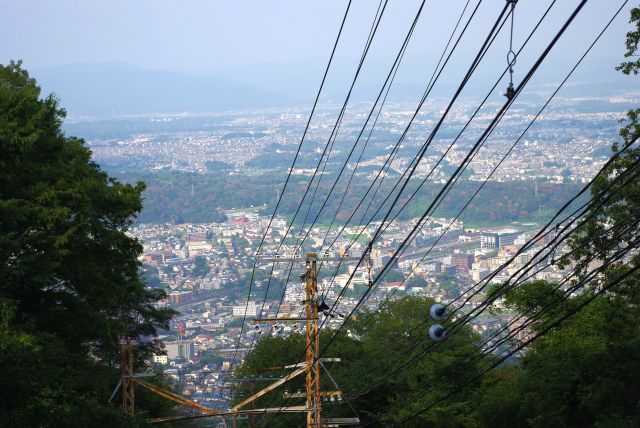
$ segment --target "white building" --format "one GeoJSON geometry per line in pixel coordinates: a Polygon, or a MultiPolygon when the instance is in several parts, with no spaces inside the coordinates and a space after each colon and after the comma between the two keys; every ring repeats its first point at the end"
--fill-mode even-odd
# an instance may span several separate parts
{"type": "Polygon", "coordinates": [[[244,305],[233,306],[232,310],[233,312],[233,316],[240,317],[246,316],[251,316],[256,317],[257,313],[256,303],[251,301],[244,305]]]}
{"type": "Polygon", "coordinates": [[[157,364],[166,365],[168,364],[168,356],[166,355],[153,355],[152,359],[153,363],[157,364]]]}

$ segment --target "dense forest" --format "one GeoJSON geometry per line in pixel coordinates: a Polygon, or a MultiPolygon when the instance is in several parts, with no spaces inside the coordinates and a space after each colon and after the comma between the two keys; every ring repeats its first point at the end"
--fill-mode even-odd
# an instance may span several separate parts
{"type": "MultiPolygon", "coordinates": [[[[144,207],[137,221],[144,223],[175,223],[218,222],[225,220],[223,210],[238,208],[261,207],[263,214],[270,215],[285,177],[281,174],[245,175],[228,175],[223,171],[207,174],[160,172],[135,174],[131,173],[119,174],[121,181],[133,183],[143,180],[147,186],[144,196],[144,207]]],[[[462,214],[461,219],[470,225],[486,225],[543,220],[556,210],[580,188],[579,184],[519,182],[489,182],[462,214]]],[[[436,216],[453,217],[457,214],[481,183],[461,180],[453,189],[436,212],[436,216]]],[[[420,216],[443,185],[428,182],[397,218],[406,220],[420,216]]],[[[345,223],[369,187],[369,183],[360,182],[352,185],[341,206],[336,221],[345,223]]],[[[291,218],[300,202],[308,181],[298,180],[292,182],[279,208],[280,214],[291,218]]],[[[322,223],[329,223],[335,215],[343,194],[338,191],[331,197],[318,221],[322,223]]],[[[387,179],[377,193],[372,207],[378,207],[391,190],[395,181],[387,179]]],[[[360,221],[369,203],[370,195],[350,222],[360,221]]],[[[410,184],[399,202],[403,205],[416,187],[410,184]]],[[[328,193],[330,180],[325,179],[321,184],[318,194],[328,193]]],[[[323,201],[315,200],[311,216],[319,209],[323,201]]],[[[375,217],[376,221],[381,219],[386,211],[382,210],[375,217]]],[[[367,218],[374,214],[374,208],[367,212],[367,218]]],[[[301,223],[304,218],[297,218],[296,222],[301,223]]],[[[306,212],[307,203],[301,212],[306,212]]]]}

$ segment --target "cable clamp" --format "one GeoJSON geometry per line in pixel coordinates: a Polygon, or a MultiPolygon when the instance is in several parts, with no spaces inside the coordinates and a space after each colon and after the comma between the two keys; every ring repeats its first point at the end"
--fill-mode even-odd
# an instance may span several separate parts
{"type": "Polygon", "coordinates": [[[512,100],[514,97],[516,92],[512,83],[511,82],[507,88],[506,93],[502,94],[509,100],[512,100]]]}

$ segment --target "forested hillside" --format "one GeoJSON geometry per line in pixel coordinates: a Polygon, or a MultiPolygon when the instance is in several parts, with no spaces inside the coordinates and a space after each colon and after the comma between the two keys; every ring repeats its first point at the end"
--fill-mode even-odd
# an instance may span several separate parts
{"type": "MultiPolygon", "coordinates": [[[[172,172],[163,172],[136,174],[129,173],[121,174],[120,178],[126,182],[144,181],[147,185],[144,195],[144,207],[137,221],[155,223],[215,222],[224,221],[222,210],[235,208],[262,207],[265,214],[269,214],[275,204],[278,190],[284,179],[284,175],[229,175],[223,171],[210,174],[192,174],[172,172]]],[[[489,182],[464,212],[461,220],[472,225],[502,224],[514,221],[533,221],[545,219],[580,188],[580,184],[539,183],[518,181],[514,182],[489,182]]],[[[437,212],[437,216],[454,217],[481,183],[462,180],[453,189],[437,212]]],[[[433,183],[425,185],[399,217],[400,221],[420,216],[434,195],[440,190],[441,185],[433,183]]],[[[362,182],[352,185],[343,202],[337,221],[344,222],[368,188],[368,183],[362,182]]],[[[307,181],[298,180],[286,191],[293,197],[283,199],[278,213],[291,217],[301,200],[307,181]]],[[[320,222],[330,222],[343,194],[338,193],[329,200],[320,222]]],[[[393,180],[385,180],[372,206],[380,205],[393,186],[393,180]]],[[[359,212],[364,213],[364,205],[359,212]]],[[[369,217],[375,210],[370,210],[369,217]]]]}

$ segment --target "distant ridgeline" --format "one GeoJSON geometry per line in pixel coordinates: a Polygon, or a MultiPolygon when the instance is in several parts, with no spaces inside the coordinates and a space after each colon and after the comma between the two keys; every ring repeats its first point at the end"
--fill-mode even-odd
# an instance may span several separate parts
{"type": "MultiPolygon", "coordinates": [[[[162,172],[136,174],[130,173],[120,174],[119,178],[126,182],[145,181],[147,186],[144,196],[144,208],[137,221],[141,223],[190,223],[227,221],[223,210],[235,208],[267,205],[264,214],[270,214],[283,183],[283,174],[264,174],[253,176],[220,174],[198,174],[161,171],[162,172]]],[[[518,181],[514,182],[489,182],[464,212],[461,220],[472,225],[486,225],[506,222],[544,220],[580,189],[580,184],[539,183],[518,181]]],[[[447,217],[454,217],[479,186],[478,182],[460,181],[453,189],[435,215],[447,217]]],[[[420,216],[433,196],[441,189],[441,184],[432,183],[425,185],[399,217],[400,221],[420,216]]],[[[296,181],[292,181],[286,197],[282,200],[278,213],[285,216],[292,215],[300,202],[308,177],[302,177],[296,181]]],[[[353,185],[344,201],[337,218],[338,222],[345,222],[369,185],[361,181],[353,185]]],[[[341,192],[335,192],[320,218],[320,222],[330,222],[340,202],[341,192]]],[[[385,182],[373,206],[378,206],[391,189],[392,183],[385,182]]],[[[321,202],[315,201],[312,213],[319,208],[321,202]]],[[[327,192],[326,184],[322,182],[320,191],[327,192]]],[[[405,194],[410,195],[413,189],[408,188],[405,194]]]]}

